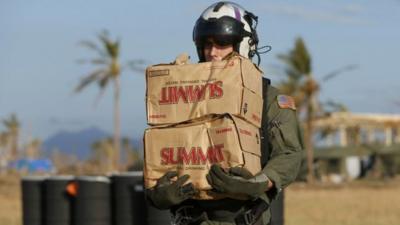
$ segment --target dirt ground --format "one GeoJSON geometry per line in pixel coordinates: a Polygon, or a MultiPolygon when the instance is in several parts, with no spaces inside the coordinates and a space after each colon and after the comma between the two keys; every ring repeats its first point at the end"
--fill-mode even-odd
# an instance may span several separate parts
{"type": "MultiPolygon", "coordinates": [[[[358,181],[343,185],[307,185],[300,183],[296,183],[290,186],[285,192],[285,225],[387,225],[396,225],[400,224],[400,179],[396,179],[389,181],[358,181]]],[[[16,176],[10,177],[0,176],[0,225],[22,225],[21,218],[21,206],[20,185],[19,180],[16,176]]]]}
{"type": "Polygon", "coordinates": [[[396,225],[400,224],[400,178],[388,181],[359,181],[350,183],[343,185],[316,185],[312,186],[296,183],[289,187],[285,193],[285,225],[381,225],[396,225]]]}
{"type": "Polygon", "coordinates": [[[19,178],[14,176],[0,176],[0,225],[21,225],[22,223],[21,217],[22,211],[20,192],[20,187],[19,178]]]}

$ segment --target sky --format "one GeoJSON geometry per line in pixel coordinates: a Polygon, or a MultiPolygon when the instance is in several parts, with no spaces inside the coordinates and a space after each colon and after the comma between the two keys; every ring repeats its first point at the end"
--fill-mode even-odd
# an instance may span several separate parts
{"type": "MultiPolygon", "coordinates": [[[[96,41],[96,35],[106,28],[110,32],[112,38],[121,38],[121,61],[144,59],[147,65],[172,62],[179,53],[186,52],[191,56],[192,62],[197,62],[197,56],[192,39],[192,30],[195,22],[205,8],[216,1],[173,0],[165,1],[141,1],[73,0],[63,1],[41,0],[0,0],[0,121],[16,113],[21,123],[23,138],[33,137],[44,139],[61,130],[75,131],[94,126],[111,133],[113,129],[113,111],[112,90],[110,86],[97,104],[94,103],[100,90],[95,84],[80,93],[72,92],[80,79],[95,68],[91,65],[83,65],[76,62],[83,58],[94,58],[95,54],[79,45],[82,40],[96,41]]],[[[358,65],[355,70],[345,72],[331,80],[321,83],[321,93],[320,97],[322,101],[333,100],[345,104],[352,112],[400,114],[400,71],[398,55],[400,51],[400,30],[398,24],[400,20],[400,0],[275,0],[260,0],[244,1],[235,1],[259,17],[258,33],[261,45],[271,45],[273,50],[262,56],[261,68],[274,85],[283,77],[277,69],[282,65],[277,59],[277,55],[288,52],[293,46],[296,37],[303,37],[312,57],[313,76],[320,82],[324,76],[337,69],[349,65],[358,65]]],[[[145,99],[145,84],[144,73],[126,70],[122,73],[121,105],[122,135],[130,137],[141,137],[146,126],[145,99]]]]}

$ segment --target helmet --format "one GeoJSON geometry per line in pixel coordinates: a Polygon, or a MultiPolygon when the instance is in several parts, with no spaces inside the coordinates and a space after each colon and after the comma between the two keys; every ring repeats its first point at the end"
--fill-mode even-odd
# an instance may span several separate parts
{"type": "Polygon", "coordinates": [[[221,1],[210,6],[204,11],[196,22],[193,32],[193,40],[195,43],[200,62],[204,62],[205,58],[203,50],[208,37],[212,37],[216,44],[223,45],[232,44],[236,52],[245,57],[251,59],[257,52],[258,39],[256,31],[257,17],[252,14],[236,3],[221,1]],[[253,28],[253,20],[256,23],[253,28]]]}

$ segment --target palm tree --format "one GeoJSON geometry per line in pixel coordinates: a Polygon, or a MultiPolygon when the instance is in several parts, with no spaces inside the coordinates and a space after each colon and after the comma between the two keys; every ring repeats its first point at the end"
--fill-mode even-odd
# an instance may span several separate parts
{"type": "Polygon", "coordinates": [[[91,60],[91,63],[100,66],[98,68],[83,78],[75,89],[75,92],[79,92],[83,90],[89,83],[97,82],[101,90],[100,94],[102,94],[111,80],[114,85],[114,136],[113,140],[114,144],[113,164],[115,169],[117,168],[119,159],[120,139],[120,105],[119,101],[120,89],[120,82],[121,66],[119,61],[119,57],[120,49],[119,50],[120,41],[118,40],[115,41],[111,40],[107,31],[104,31],[98,35],[101,45],[95,43],[90,41],[84,41],[80,43],[83,45],[99,54],[97,58],[91,60]]]}
{"type": "Polygon", "coordinates": [[[307,170],[308,168],[307,179],[308,182],[313,182],[314,178],[313,173],[313,161],[312,128],[312,120],[317,107],[316,100],[316,94],[319,89],[319,85],[314,79],[312,74],[311,57],[302,38],[297,38],[295,42],[295,47],[287,54],[278,55],[278,58],[283,61],[286,65],[285,71],[288,79],[279,85],[282,92],[292,95],[295,99],[296,104],[300,110],[300,111],[305,110],[305,146],[307,153],[307,170]]]}
{"type": "Polygon", "coordinates": [[[110,160],[112,155],[115,151],[112,138],[106,138],[101,140],[100,140],[93,143],[91,147],[94,161],[98,163],[101,167],[105,164],[107,169],[105,170],[108,170],[113,167],[113,160],[110,160]]]}
{"type": "Polygon", "coordinates": [[[17,158],[18,154],[18,141],[20,129],[20,124],[15,114],[12,114],[8,119],[4,119],[2,122],[6,129],[5,133],[1,136],[7,137],[6,140],[7,138],[6,142],[10,145],[11,160],[15,160],[17,158]]]}
{"type": "Polygon", "coordinates": [[[122,138],[122,142],[123,148],[125,152],[126,160],[126,166],[125,166],[127,169],[137,163],[140,159],[138,152],[134,149],[129,138],[125,137],[126,138],[122,138]]]}
{"type": "MultiPolygon", "coordinates": [[[[302,38],[298,37],[295,41],[295,47],[286,54],[281,54],[277,57],[284,62],[286,66],[285,68],[285,72],[287,79],[279,84],[279,87],[282,92],[293,96],[300,113],[304,113],[305,128],[304,131],[304,140],[307,156],[307,182],[314,182],[313,163],[314,158],[313,137],[313,133],[314,129],[313,124],[314,119],[323,112],[322,106],[318,99],[318,95],[320,90],[320,83],[314,78],[312,70],[312,59],[302,38]]],[[[324,76],[322,81],[327,81],[333,78],[342,72],[354,69],[356,65],[349,65],[334,71],[324,76]]]]}
{"type": "MultiPolygon", "coordinates": [[[[112,156],[114,169],[118,168],[120,157],[120,77],[121,73],[125,67],[121,65],[119,56],[120,54],[120,40],[111,40],[107,31],[104,31],[98,35],[98,37],[100,44],[90,41],[82,41],[81,44],[91,50],[98,54],[97,58],[88,61],[97,67],[94,71],[88,74],[82,79],[75,89],[75,93],[81,91],[90,84],[95,82],[99,85],[100,89],[99,99],[105,90],[110,81],[113,82],[114,100],[114,134],[113,136],[114,152],[112,156]]],[[[144,70],[136,66],[145,62],[142,60],[134,60],[125,64],[131,69],[137,71],[142,71],[144,70]]],[[[87,62],[86,60],[81,62],[87,62]]]]}
{"type": "Polygon", "coordinates": [[[5,147],[7,144],[7,136],[6,132],[1,132],[0,135],[0,147],[5,147]]]}
{"type": "Polygon", "coordinates": [[[6,150],[7,146],[7,142],[8,136],[5,132],[1,132],[0,135],[0,173],[1,171],[1,164],[2,166],[5,161],[6,163],[7,158],[7,154],[6,150]]]}
{"type": "Polygon", "coordinates": [[[42,141],[40,139],[34,138],[36,139],[31,140],[26,144],[25,149],[25,157],[32,159],[37,159],[40,155],[40,153],[42,145],[42,141]]]}

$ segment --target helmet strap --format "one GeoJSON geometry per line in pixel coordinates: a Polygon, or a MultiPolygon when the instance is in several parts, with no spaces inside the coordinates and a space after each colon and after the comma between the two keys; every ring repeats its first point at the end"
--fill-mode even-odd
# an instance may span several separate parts
{"type": "Polygon", "coordinates": [[[256,16],[252,13],[246,10],[246,14],[245,18],[247,22],[248,22],[250,26],[251,32],[249,43],[248,43],[251,49],[253,45],[255,47],[249,51],[249,57],[250,59],[256,55],[257,57],[257,65],[259,66],[261,62],[261,56],[259,55],[269,52],[272,48],[272,47],[268,45],[260,47],[259,49],[258,45],[259,41],[258,36],[256,31],[258,23],[258,17],[256,16]],[[253,20],[254,22],[254,27],[253,24],[253,20]]]}
{"type": "Polygon", "coordinates": [[[233,50],[238,53],[240,52],[240,42],[233,45],[233,50]]]}

